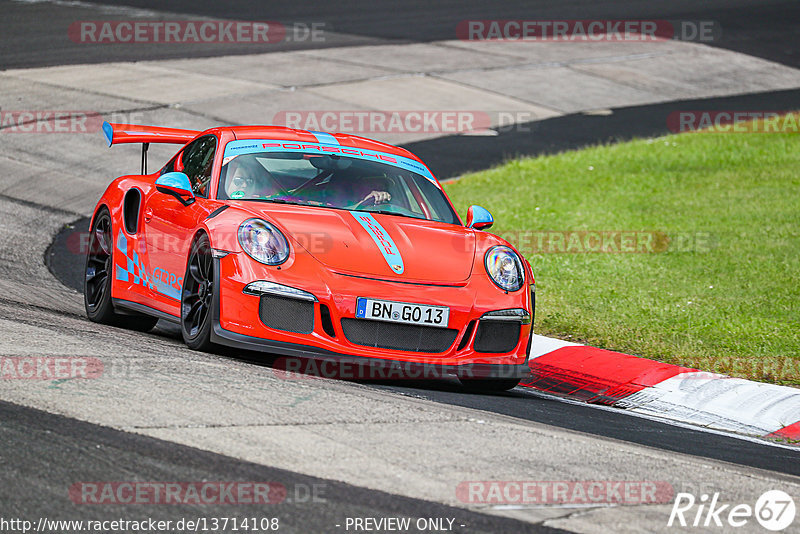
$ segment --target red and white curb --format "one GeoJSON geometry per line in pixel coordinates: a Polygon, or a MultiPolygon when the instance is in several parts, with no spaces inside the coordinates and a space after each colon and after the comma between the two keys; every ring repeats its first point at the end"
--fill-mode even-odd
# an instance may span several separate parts
{"type": "Polygon", "coordinates": [[[521,385],[588,403],[618,407],[635,413],[720,431],[773,439],[800,440],[800,389],[750,381],[654,361],[621,353],[535,335],[530,360],[531,376],[523,380],[521,385]]]}

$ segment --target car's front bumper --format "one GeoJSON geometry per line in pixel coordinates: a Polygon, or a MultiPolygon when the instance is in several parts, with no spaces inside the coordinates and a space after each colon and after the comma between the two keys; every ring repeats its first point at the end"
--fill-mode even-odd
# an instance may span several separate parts
{"type": "MultiPolygon", "coordinates": [[[[320,268],[319,264],[309,266],[314,272],[300,270],[300,276],[263,268],[242,254],[230,254],[217,260],[216,272],[225,283],[217,283],[217,299],[212,336],[212,341],[218,344],[294,357],[308,358],[358,367],[367,363],[392,373],[407,372],[411,375],[437,376],[450,375],[506,378],[527,376],[527,358],[530,350],[531,324],[520,324],[514,338],[508,343],[510,349],[500,353],[476,351],[476,338],[481,327],[480,319],[486,312],[519,307],[532,312],[533,306],[527,287],[510,295],[497,290],[488,280],[477,276],[460,286],[406,285],[394,282],[343,276],[320,268]],[[441,352],[421,352],[405,349],[385,348],[356,343],[343,331],[343,320],[353,323],[358,296],[425,304],[447,304],[451,310],[449,327],[457,332],[453,341],[441,352]],[[306,332],[294,332],[266,327],[259,312],[260,296],[243,293],[244,287],[253,280],[270,278],[279,283],[306,291],[315,297],[313,328],[306,332]]],[[[317,262],[310,258],[299,261],[317,262]]],[[[298,271],[296,261],[292,271],[298,271]]]]}
{"type": "Polygon", "coordinates": [[[301,374],[320,376],[326,378],[354,380],[422,380],[441,379],[449,377],[487,379],[526,378],[531,372],[526,362],[513,364],[460,363],[456,364],[434,363],[425,363],[406,360],[366,357],[334,352],[310,345],[304,345],[248,336],[225,330],[215,320],[210,340],[216,344],[245,350],[267,352],[299,360],[278,359],[272,366],[281,376],[288,378],[301,374]]]}

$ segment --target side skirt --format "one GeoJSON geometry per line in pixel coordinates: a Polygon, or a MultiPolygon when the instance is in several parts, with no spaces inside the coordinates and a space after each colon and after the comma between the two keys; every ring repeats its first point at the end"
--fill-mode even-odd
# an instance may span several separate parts
{"type": "Polygon", "coordinates": [[[181,318],[142,304],[117,298],[112,298],[112,303],[115,310],[122,314],[142,314],[151,316],[168,321],[175,324],[181,325],[181,318]]]}

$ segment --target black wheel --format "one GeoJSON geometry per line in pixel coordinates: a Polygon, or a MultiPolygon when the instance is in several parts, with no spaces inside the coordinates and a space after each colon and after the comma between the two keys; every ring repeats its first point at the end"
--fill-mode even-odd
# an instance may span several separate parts
{"type": "Polygon", "coordinates": [[[118,316],[114,313],[111,301],[111,277],[113,266],[113,246],[110,215],[106,209],[102,209],[95,217],[90,233],[85,267],[84,288],[84,299],[86,312],[89,319],[95,322],[106,324],[117,324],[118,316]]]}
{"type": "Polygon", "coordinates": [[[477,392],[501,392],[510,390],[517,386],[522,378],[483,379],[478,379],[472,378],[468,379],[464,378],[458,378],[464,388],[470,391],[477,392]]]}
{"type": "Polygon", "coordinates": [[[122,315],[115,313],[111,299],[111,287],[113,271],[113,239],[111,218],[109,213],[104,207],[95,217],[90,233],[85,267],[84,288],[84,300],[86,312],[89,319],[99,323],[125,327],[140,331],[148,331],[154,327],[158,320],[157,318],[143,315],[122,315]]]}
{"type": "Polygon", "coordinates": [[[191,249],[183,284],[181,295],[181,327],[184,341],[190,349],[202,351],[210,351],[213,347],[210,338],[212,323],[212,307],[214,300],[214,270],[213,259],[210,244],[207,236],[203,235],[195,241],[191,249]]]}

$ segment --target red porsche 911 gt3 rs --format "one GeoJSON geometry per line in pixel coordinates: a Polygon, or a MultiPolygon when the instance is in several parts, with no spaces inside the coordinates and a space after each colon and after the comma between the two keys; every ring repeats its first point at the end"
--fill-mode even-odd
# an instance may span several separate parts
{"type": "Polygon", "coordinates": [[[450,369],[464,383],[480,390],[512,389],[528,371],[534,307],[534,279],[529,263],[507,242],[485,231],[494,222],[488,211],[476,205],[470,208],[464,225],[435,177],[417,157],[401,148],[359,137],[270,126],[217,127],[201,132],[177,129],[104,123],[103,130],[109,144],[142,143],[142,174],[117,177],[103,194],[92,217],[84,290],[87,315],[92,320],[148,331],[160,318],[180,324],[184,341],[191,349],[206,350],[222,345],[304,358],[357,359],[372,362],[394,362],[450,369]],[[147,175],[146,152],[150,142],[184,145],[164,167],[147,175]]]}

